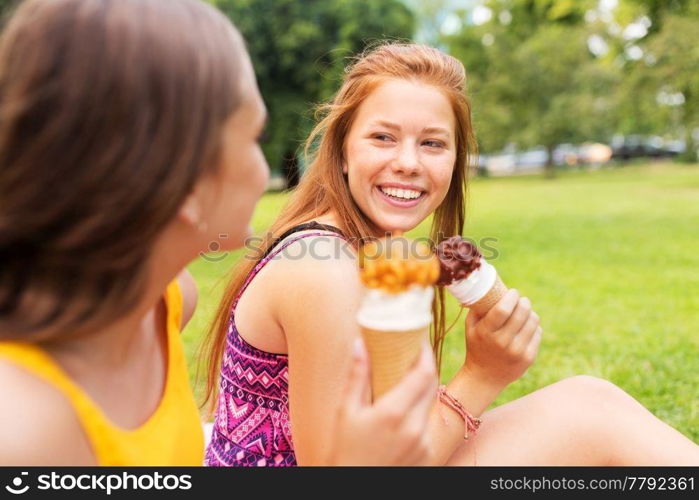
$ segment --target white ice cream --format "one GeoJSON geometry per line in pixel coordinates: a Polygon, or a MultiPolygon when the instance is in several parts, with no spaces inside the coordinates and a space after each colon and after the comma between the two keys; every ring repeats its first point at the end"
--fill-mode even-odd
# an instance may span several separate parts
{"type": "Polygon", "coordinates": [[[480,267],[475,270],[465,279],[457,281],[446,287],[459,301],[462,305],[469,306],[476,302],[485,296],[495,283],[497,274],[495,268],[484,259],[482,257],[480,267]]]}
{"type": "Polygon", "coordinates": [[[431,306],[434,293],[432,287],[424,287],[416,285],[401,293],[392,294],[380,289],[367,289],[362,301],[357,317],[359,325],[370,329],[382,331],[402,331],[422,328],[429,325],[432,320],[431,306]]]}

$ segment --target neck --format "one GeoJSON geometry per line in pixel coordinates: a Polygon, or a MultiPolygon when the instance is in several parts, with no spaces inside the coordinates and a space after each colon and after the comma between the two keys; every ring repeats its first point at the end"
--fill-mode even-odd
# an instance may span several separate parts
{"type": "Polygon", "coordinates": [[[145,290],[138,304],[117,320],[98,329],[61,339],[41,343],[40,345],[64,365],[78,367],[82,365],[96,365],[104,367],[123,365],[140,348],[144,335],[153,324],[167,286],[197,254],[193,248],[187,249],[183,243],[179,242],[180,252],[173,250],[178,247],[171,242],[165,243],[171,238],[163,238],[156,245],[150,257],[149,276],[145,290]]]}
{"type": "MultiPolygon", "coordinates": [[[[332,225],[336,227],[341,228],[340,218],[335,211],[330,211],[318,217],[311,219],[320,223],[332,225]]],[[[402,231],[387,231],[377,228],[371,221],[367,221],[367,225],[372,236],[378,238],[383,238],[390,234],[390,235],[395,237],[404,235],[402,231]]]]}

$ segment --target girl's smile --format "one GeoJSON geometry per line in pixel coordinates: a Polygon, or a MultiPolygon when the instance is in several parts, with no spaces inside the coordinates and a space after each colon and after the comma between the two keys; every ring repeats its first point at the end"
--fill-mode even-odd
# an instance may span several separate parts
{"type": "Polygon", "coordinates": [[[384,183],[376,186],[376,189],[381,196],[390,205],[396,207],[410,208],[415,206],[421,202],[422,198],[426,195],[427,191],[415,185],[396,183],[384,183]]]}

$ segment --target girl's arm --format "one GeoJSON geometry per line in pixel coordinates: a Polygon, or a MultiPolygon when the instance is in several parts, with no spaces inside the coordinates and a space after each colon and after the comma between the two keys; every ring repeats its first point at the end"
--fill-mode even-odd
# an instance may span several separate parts
{"type": "Polygon", "coordinates": [[[351,365],[353,341],[361,336],[355,318],[359,303],[361,288],[355,257],[343,253],[335,255],[343,242],[333,237],[315,237],[302,239],[288,247],[288,255],[298,255],[304,250],[305,255],[299,259],[283,258],[266,266],[276,275],[271,281],[280,285],[270,288],[271,310],[285,333],[289,357],[289,403],[292,432],[297,460],[302,465],[321,464],[325,462],[332,447],[337,417],[351,365]]]}
{"type": "MultiPolygon", "coordinates": [[[[482,318],[470,312],[466,321],[467,356],[464,364],[447,386],[450,394],[460,401],[473,416],[479,417],[507,385],[521,377],[533,362],[537,354],[542,335],[538,316],[532,309],[529,299],[520,297],[516,290],[512,289],[482,318]]],[[[433,462],[437,464],[445,463],[463,442],[464,434],[464,423],[459,415],[439,402],[433,409],[432,427],[433,462]]]]}
{"type": "Polygon", "coordinates": [[[0,466],[37,465],[97,465],[93,453],[72,406],[58,390],[8,361],[0,359],[0,466]]]}

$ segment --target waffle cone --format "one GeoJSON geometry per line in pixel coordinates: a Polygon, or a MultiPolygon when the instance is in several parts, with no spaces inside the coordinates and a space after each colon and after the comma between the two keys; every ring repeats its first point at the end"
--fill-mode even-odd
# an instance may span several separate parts
{"type": "Polygon", "coordinates": [[[496,275],[495,283],[493,285],[486,295],[476,302],[468,306],[470,310],[474,310],[479,316],[485,315],[504,295],[507,291],[507,288],[501,279],[499,275],[496,275]]]}
{"type": "Polygon", "coordinates": [[[365,327],[361,328],[371,363],[371,379],[373,400],[377,399],[397,384],[410,369],[419,356],[423,342],[429,341],[429,325],[419,329],[402,331],[373,330],[365,327]]]}

